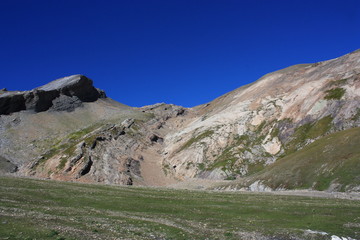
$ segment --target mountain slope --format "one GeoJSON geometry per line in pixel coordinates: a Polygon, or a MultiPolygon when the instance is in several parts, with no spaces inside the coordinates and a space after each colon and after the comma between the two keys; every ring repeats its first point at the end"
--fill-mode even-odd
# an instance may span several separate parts
{"type": "Polygon", "coordinates": [[[360,167],[360,150],[359,146],[360,142],[360,128],[358,127],[330,134],[311,143],[300,150],[279,159],[274,163],[265,167],[264,169],[257,173],[228,183],[218,185],[214,188],[221,189],[240,189],[255,190],[286,189],[303,189],[328,190],[345,191],[350,190],[355,191],[359,191],[360,181],[359,171],[360,167]]]}
{"type": "MultiPolygon", "coordinates": [[[[51,82],[51,86],[61,86],[43,111],[34,111],[33,105],[25,104],[26,108],[14,109],[3,103],[4,112],[0,118],[0,159],[2,168],[9,172],[19,169],[16,174],[65,180],[122,184],[153,185],[169,185],[186,180],[205,179],[215,181],[229,180],[224,184],[212,184],[221,188],[244,188],[252,190],[264,190],[290,188],[311,188],[323,190],[359,191],[359,158],[356,146],[358,129],[360,125],[360,50],[338,58],[313,64],[296,65],[266,75],[255,82],[224,95],[209,103],[188,109],[168,104],[158,104],[137,108],[128,107],[106,98],[105,93],[95,88],[86,81],[85,88],[97,97],[90,100],[78,95],[81,84],[75,84],[77,90],[69,91],[74,85],[73,79],[85,79],[77,76],[51,82]]],[[[0,93],[4,103],[8,95],[17,96],[24,93],[9,94],[0,93]]],[[[41,87],[37,91],[47,91],[55,88],[41,87]]]]}
{"type": "MultiPolygon", "coordinates": [[[[143,180],[140,176],[140,166],[139,161],[144,158],[139,152],[144,151],[151,161],[158,156],[156,146],[147,151],[148,147],[154,145],[150,139],[151,135],[151,126],[158,123],[153,114],[142,110],[129,107],[105,97],[104,92],[89,100],[89,94],[81,95],[85,93],[102,92],[92,87],[92,81],[83,76],[75,75],[56,80],[42,87],[26,92],[5,92],[0,95],[0,101],[9,103],[2,109],[11,109],[11,112],[0,115],[0,165],[2,173],[13,173],[19,175],[27,175],[44,178],[90,182],[98,182],[124,184],[133,184],[133,180],[142,184],[163,185],[168,181],[160,166],[154,165],[141,171],[147,176],[157,172],[158,178],[143,180]],[[27,102],[34,101],[32,105],[25,105],[25,109],[17,107],[24,105],[12,100],[14,96],[27,102]],[[27,98],[28,95],[37,95],[40,90],[41,95],[51,96],[51,98],[27,98]],[[32,106],[46,105],[47,109],[38,110],[32,106]],[[66,101],[70,98],[76,101],[66,101]],[[144,122],[148,123],[145,127],[144,122]]],[[[173,107],[169,106],[169,111],[162,112],[159,116],[171,116],[173,107]]]]}
{"type": "Polygon", "coordinates": [[[272,164],[278,160],[302,148],[317,139],[330,133],[359,126],[360,86],[360,52],[358,51],[339,58],[314,64],[297,65],[266,75],[254,83],[231,92],[207,104],[196,107],[192,110],[196,115],[189,124],[185,126],[179,131],[169,134],[166,139],[166,149],[169,153],[165,159],[165,165],[176,166],[176,170],[171,172],[177,177],[183,179],[190,177],[218,179],[229,179],[242,178],[253,174],[272,164]]]}

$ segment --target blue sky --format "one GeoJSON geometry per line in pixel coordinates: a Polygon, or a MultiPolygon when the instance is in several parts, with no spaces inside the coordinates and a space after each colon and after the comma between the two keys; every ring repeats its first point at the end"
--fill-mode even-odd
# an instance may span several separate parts
{"type": "Polygon", "coordinates": [[[215,0],[167,0],[91,1],[69,0],[57,1],[53,0],[39,1],[1,0],[0,5],[0,88],[6,87],[10,90],[28,90],[58,78],[73,74],[83,74],[94,80],[95,86],[105,90],[108,96],[118,101],[131,106],[140,106],[162,102],[171,103],[189,107],[208,102],[247,83],[253,82],[265,74],[294,64],[315,62],[335,58],[360,48],[360,1],[356,0],[321,1],[273,0],[260,1],[254,0],[215,0]]]}

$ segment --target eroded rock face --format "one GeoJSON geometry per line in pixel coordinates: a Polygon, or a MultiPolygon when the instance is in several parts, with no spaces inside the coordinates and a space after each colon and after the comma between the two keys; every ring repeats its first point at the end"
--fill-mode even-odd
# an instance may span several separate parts
{"type": "Polygon", "coordinates": [[[83,103],[77,96],[72,96],[72,97],[65,95],[60,95],[60,96],[56,98],[52,101],[52,105],[49,109],[49,110],[54,111],[66,111],[70,112],[74,110],[76,108],[82,106],[82,102],[83,103]]]}
{"type": "MultiPolygon", "coordinates": [[[[76,135],[78,139],[73,139],[74,143],[70,144],[66,139],[52,150],[46,152],[36,160],[24,169],[27,175],[31,175],[37,177],[45,177],[56,179],[89,182],[99,182],[111,184],[131,185],[136,184],[146,185],[149,178],[157,184],[165,184],[167,181],[160,164],[161,160],[161,156],[159,153],[162,147],[162,132],[157,129],[157,122],[152,118],[147,118],[146,121],[129,118],[115,124],[109,124],[98,127],[86,134],[86,131],[81,131],[76,135]]],[[[165,105],[171,109],[172,105],[165,105]]],[[[162,116],[158,116],[157,119],[162,119],[162,116]]]]}
{"type": "Polygon", "coordinates": [[[94,88],[92,80],[82,75],[74,75],[58,79],[38,88],[28,91],[18,92],[4,90],[0,91],[0,115],[6,115],[24,110],[31,110],[35,112],[41,112],[49,110],[49,109],[57,111],[71,111],[80,106],[82,102],[93,102],[100,98],[104,98],[106,97],[105,93],[101,90],[94,88]]]}

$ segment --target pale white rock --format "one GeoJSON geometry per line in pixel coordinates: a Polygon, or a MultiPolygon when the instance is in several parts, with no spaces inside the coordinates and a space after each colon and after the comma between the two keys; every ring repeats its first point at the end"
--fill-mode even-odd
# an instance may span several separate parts
{"type": "Polygon", "coordinates": [[[275,137],[270,141],[269,141],[262,145],[266,151],[267,152],[273,155],[277,154],[281,149],[281,143],[277,137],[275,137]]]}
{"type": "Polygon", "coordinates": [[[331,238],[331,240],[347,240],[347,238],[342,238],[335,235],[332,235],[331,238]]]}
{"type": "Polygon", "coordinates": [[[251,191],[262,192],[271,192],[272,190],[271,188],[265,185],[259,180],[256,181],[249,186],[249,190],[251,191]]]}
{"type": "Polygon", "coordinates": [[[312,234],[329,235],[328,234],[328,233],[321,231],[319,231],[307,229],[306,231],[305,229],[305,233],[312,234]]]}
{"type": "Polygon", "coordinates": [[[246,125],[237,125],[237,131],[236,131],[239,136],[244,135],[244,134],[247,130],[247,129],[246,125]]]}
{"type": "Polygon", "coordinates": [[[259,114],[260,115],[256,115],[253,119],[252,118],[251,125],[256,126],[260,125],[264,120],[264,116],[263,116],[259,114]]]}
{"type": "Polygon", "coordinates": [[[318,115],[326,108],[327,104],[328,101],[326,100],[320,100],[316,102],[310,110],[309,113],[312,115],[318,115]]]}
{"type": "Polygon", "coordinates": [[[212,171],[211,172],[207,177],[209,179],[218,180],[226,178],[226,174],[220,169],[216,169],[212,171]]]}
{"type": "Polygon", "coordinates": [[[82,75],[78,74],[79,75],[73,75],[57,79],[45,85],[38,88],[37,88],[38,90],[49,91],[62,88],[69,85],[75,84],[81,79],[82,75]]]}
{"type": "Polygon", "coordinates": [[[345,93],[344,96],[345,98],[348,97],[360,96],[360,87],[356,87],[355,85],[346,85],[341,87],[345,89],[345,93]]]}

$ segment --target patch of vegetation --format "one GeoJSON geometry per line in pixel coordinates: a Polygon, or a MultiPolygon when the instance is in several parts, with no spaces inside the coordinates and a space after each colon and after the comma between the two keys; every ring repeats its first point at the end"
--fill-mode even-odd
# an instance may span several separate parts
{"type": "Polygon", "coordinates": [[[97,128],[100,126],[97,124],[96,124],[80,130],[76,132],[74,132],[70,134],[66,137],[67,140],[71,142],[75,142],[82,138],[86,135],[92,132],[97,128]]]}
{"type": "Polygon", "coordinates": [[[42,161],[41,161],[38,163],[42,163],[56,155],[59,151],[60,147],[52,147],[54,148],[49,149],[46,153],[42,155],[42,161]]]}
{"type": "Polygon", "coordinates": [[[317,121],[311,125],[307,134],[309,138],[314,139],[318,137],[322,136],[331,129],[331,124],[333,119],[331,116],[327,116],[317,121]]]}
{"type": "Polygon", "coordinates": [[[99,135],[94,134],[94,135],[89,136],[84,139],[84,141],[86,145],[87,146],[91,146],[95,141],[98,136],[99,135]]]}
{"type": "Polygon", "coordinates": [[[265,139],[266,137],[266,135],[262,135],[258,134],[260,135],[255,135],[255,136],[252,141],[251,144],[253,146],[257,145],[261,145],[265,139]]]}
{"type": "Polygon", "coordinates": [[[194,163],[190,161],[191,162],[187,162],[185,169],[187,170],[196,165],[194,163]]]}
{"type": "Polygon", "coordinates": [[[342,98],[346,91],[344,88],[336,88],[328,90],[327,89],[324,99],[329,100],[340,100],[342,98]]]}
{"type": "MultiPolygon", "coordinates": [[[[0,232],[0,236],[5,239],[135,239],[171,239],[175,240],[194,239],[244,239],[243,232],[252,238],[254,232],[267,238],[280,239],[311,239],[302,232],[306,229],[326,232],[330,235],[344,236],[359,239],[358,223],[360,225],[360,201],[296,196],[284,196],[272,194],[260,193],[191,191],[154,188],[126,187],[72,183],[4,177],[0,177],[0,202],[2,214],[0,232]]],[[[323,239],[312,236],[317,239],[323,239]]]]}
{"type": "MultiPolygon", "coordinates": [[[[42,155],[42,159],[39,162],[38,166],[40,166],[46,162],[49,159],[53,157],[58,154],[63,153],[69,157],[69,156],[73,155],[74,152],[76,148],[76,144],[83,140],[84,136],[85,136],[90,133],[97,129],[100,125],[96,124],[94,125],[93,125],[78,131],[70,134],[61,140],[58,140],[56,144],[51,147],[46,153],[42,155]]],[[[93,140],[98,136],[94,135],[91,135],[84,139],[87,145],[93,144],[93,140]]],[[[58,169],[62,169],[66,164],[67,161],[67,157],[62,157],[58,166],[57,167],[58,169]]]]}
{"type": "Polygon", "coordinates": [[[170,165],[168,164],[163,164],[163,167],[162,168],[165,175],[169,174],[168,173],[169,170],[170,172],[170,165]]]}
{"type": "Polygon", "coordinates": [[[262,131],[267,122],[265,120],[263,121],[262,121],[260,125],[257,127],[255,132],[256,134],[260,134],[262,131]]]}
{"type": "MultiPolygon", "coordinates": [[[[236,175],[242,175],[239,169],[246,164],[248,167],[248,173],[247,175],[255,173],[263,169],[263,163],[259,162],[255,163],[251,163],[248,159],[244,159],[240,157],[245,151],[252,153],[251,148],[255,145],[261,144],[265,136],[261,135],[262,136],[237,135],[234,139],[230,146],[224,149],[220,155],[214,160],[214,162],[207,167],[207,170],[213,170],[219,168],[227,174],[227,180],[234,179],[236,175]]],[[[272,157],[267,155],[264,157],[272,157]]]]}
{"type": "Polygon", "coordinates": [[[206,163],[199,163],[198,162],[197,167],[199,170],[204,171],[206,169],[205,164],[206,163]]]}
{"type": "Polygon", "coordinates": [[[279,136],[279,132],[280,132],[279,128],[275,127],[274,126],[273,131],[272,129],[270,136],[271,134],[271,138],[274,138],[279,136]]]}
{"type": "Polygon", "coordinates": [[[221,168],[221,170],[226,171],[226,170],[231,171],[235,170],[233,169],[234,165],[238,159],[229,155],[229,157],[223,157],[227,155],[224,155],[219,156],[226,159],[220,160],[219,159],[219,158],[212,164],[206,169],[209,170],[213,170],[217,168],[221,168]]]}
{"type": "Polygon", "coordinates": [[[49,237],[53,237],[59,235],[59,232],[55,230],[50,230],[49,234],[48,235],[49,237]]]}
{"type": "Polygon", "coordinates": [[[72,156],[74,153],[76,149],[76,145],[73,145],[71,146],[64,151],[63,153],[67,155],[68,156],[72,156]]]}
{"type": "Polygon", "coordinates": [[[244,143],[246,146],[247,144],[250,140],[250,139],[249,135],[237,135],[234,139],[236,143],[244,143]]]}
{"type": "Polygon", "coordinates": [[[360,108],[357,108],[357,112],[356,113],[352,118],[353,121],[357,121],[360,117],[360,108]]]}
{"type": "Polygon", "coordinates": [[[297,128],[292,136],[292,140],[288,143],[285,146],[285,156],[294,152],[299,148],[305,144],[306,140],[313,139],[315,139],[324,135],[331,129],[331,126],[333,118],[331,116],[327,116],[315,122],[305,124],[297,128]]]}
{"type": "Polygon", "coordinates": [[[254,163],[249,163],[248,166],[248,171],[246,175],[248,176],[256,173],[262,171],[265,167],[264,168],[264,163],[262,162],[258,162],[254,163]]]}
{"type": "Polygon", "coordinates": [[[138,132],[140,129],[140,125],[139,127],[138,122],[141,122],[139,121],[135,121],[131,126],[130,128],[135,132],[138,132]]]}
{"type": "Polygon", "coordinates": [[[188,148],[193,144],[200,141],[205,138],[210,137],[212,134],[213,136],[214,131],[212,130],[207,130],[197,136],[190,139],[177,151],[179,152],[183,151],[183,150],[188,148]]]}
{"type": "Polygon", "coordinates": [[[215,160],[210,166],[208,166],[207,170],[213,170],[217,168],[221,168],[224,171],[229,170],[227,171],[232,171],[235,163],[238,159],[234,156],[235,154],[233,151],[233,149],[236,144],[236,143],[224,149],[222,152],[215,160]]]}
{"type": "Polygon", "coordinates": [[[76,145],[75,145],[68,147],[64,152],[63,150],[63,154],[66,156],[61,157],[60,160],[59,165],[56,167],[60,170],[64,168],[69,158],[69,157],[73,156],[76,149],[76,145]]]}
{"type": "Polygon", "coordinates": [[[292,189],[299,188],[313,188],[317,190],[325,190],[329,188],[332,183],[339,184],[338,191],[345,191],[350,187],[360,185],[360,179],[359,175],[360,169],[360,138],[360,128],[354,128],[331,134],[325,137],[319,139],[300,150],[288,155],[283,158],[278,160],[259,174],[258,178],[265,180],[270,187],[274,188],[283,187],[292,189]]]}
{"type": "Polygon", "coordinates": [[[145,121],[155,118],[155,114],[154,113],[146,112],[147,113],[143,113],[144,117],[144,119],[140,119],[145,121]]]}
{"type": "Polygon", "coordinates": [[[58,163],[57,169],[61,170],[62,169],[64,168],[68,160],[68,158],[66,157],[62,157],[60,160],[59,165],[58,163]]]}

